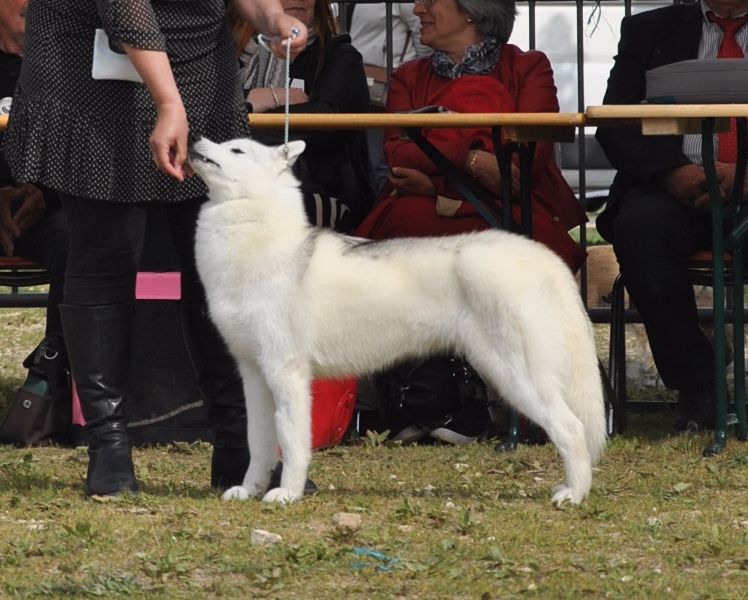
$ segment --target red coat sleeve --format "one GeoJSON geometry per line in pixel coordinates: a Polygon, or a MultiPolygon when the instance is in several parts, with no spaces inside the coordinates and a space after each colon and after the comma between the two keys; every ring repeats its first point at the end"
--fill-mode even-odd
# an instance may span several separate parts
{"type": "MultiPolygon", "coordinates": [[[[505,86],[496,79],[484,76],[468,75],[449,81],[430,74],[430,67],[425,74],[422,68],[417,71],[422,76],[419,84],[408,85],[413,69],[393,75],[387,106],[394,111],[410,110],[430,105],[441,106],[457,113],[514,112],[514,102],[505,86]]],[[[468,151],[472,148],[491,148],[491,131],[486,128],[434,128],[422,130],[424,135],[446,158],[462,169],[468,151]]],[[[414,143],[403,139],[398,131],[388,130],[385,139],[385,155],[390,165],[414,168],[431,175],[437,174],[436,168],[414,143]]]]}

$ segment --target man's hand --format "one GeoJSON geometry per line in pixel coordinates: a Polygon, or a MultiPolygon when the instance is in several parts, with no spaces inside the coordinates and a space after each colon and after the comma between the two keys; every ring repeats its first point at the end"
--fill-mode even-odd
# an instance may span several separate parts
{"type": "Polygon", "coordinates": [[[11,207],[13,200],[18,196],[18,189],[9,186],[0,188],[0,245],[7,256],[12,256],[14,252],[13,240],[20,236],[20,231],[13,218],[11,212],[11,207]]]}
{"type": "Polygon", "coordinates": [[[42,191],[34,185],[28,183],[21,186],[20,191],[22,198],[22,202],[20,206],[13,216],[15,223],[22,234],[27,231],[43,217],[46,211],[46,203],[42,191]]]}
{"type": "MultiPolygon", "coordinates": [[[[709,209],[710,199],[707,189],[706,175],[703,167],[693,164],[689,164],[671,170],[660,177],[659,182],[663,190],[685,205],[695,209],[704,210],[709,209]]],[[[721,187],[724,176],[718,171],[718,177],[721,187]]]]}
{"type": "Polygon", "coordinates": [[[0,245],[6,255],[10,256],[14,255],[14,241],[34,225],[44,216],[46,209],[46,204],[41,190],[32,184],[25,184],[20,187],[7,186],[0,189],[0,245]],[[17,210],[13,211],[13,203],[20,199],[20,205],[17,210]]]}
{"type": "MultiPolygon", "coordinates": [[[[729,163],[715,162],[715,167],[723,202],[729,202],[732,198],[735,176],[735,164],[729,163]]],[[[747,173],[743,183],[743,196],[748,195],[748,173],[747,173]]]]}

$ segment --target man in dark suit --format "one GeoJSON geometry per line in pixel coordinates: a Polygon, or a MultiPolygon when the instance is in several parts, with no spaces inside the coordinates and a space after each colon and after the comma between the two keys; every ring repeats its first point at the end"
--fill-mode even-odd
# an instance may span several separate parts
{"type": "MultiPolygon", "coordinates": [[[[617,173],[612,185],[606,210],[598,217],[597,226],[602,236],[612,242],[626,286],[643,319],[657,368],[666,387],[679,391],[675,428],[680,431],[696,426],[708,428],[714,425],[714,374],[712,345],[699,327],[693,287],[687,278],[686,259],[697,250],[710,248],[711,230],[706,180],[700,157],[701,136],[643,136],[639,126],[599,128],[596,136],[617,173]]],[[[621,37],[604,100],[604,104],[636,104],[645,98],[645,72],[656,67],[685,60],[722,58],[729,33],[713,20],[715,15],[735,23],[736,32],[730,41],[744,53],[748,50],[748,28],[740,18],[748,13],[748,0],[701,0],[693,4],[668,6],[624,18],[621,27],[621,37]]],[[[721,190],[729,198],[734,176],[734,160],[721,158],[718,150],[716,166],[721,190]]]]}

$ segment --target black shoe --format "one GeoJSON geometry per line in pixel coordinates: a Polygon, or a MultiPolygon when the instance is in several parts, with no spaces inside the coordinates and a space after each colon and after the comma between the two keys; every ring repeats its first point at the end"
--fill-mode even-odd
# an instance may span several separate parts
{"type": "Polygon", "coordinates": [[[716,411],[714,395],[714,384],[709,384],[693,389],[680,391],[679,393],[674,424],[675,432],[693,432],[711,430],[715,428],[716,411]]]}
{"type": "MultiPolygon", "coordinates": [[[[214,448],[211,463],[211,487],[222,492],[232,487],[241,485],[249,465],[250,457],[249,451],[246,447],[234,448],[214,448]]],[[[280,486],[283,464],[279,461],[272,471],[268,490],[273,489],[280,486]]],[[[304,494],[314,494],[318,491],[316,484],[308,478],[304,488],[304,494]]]]}
{"type": "Polygon", "coordinates": [[[117,496],[123,493],[135,493],[139,492],[139,486],[134,474],[131,452],[124,423],[106,425],[93,430],[90,435],[88,452],[89,458],[86,485],[86,496],[117,496]]]}
{"type": "Polygon", "coordinates": [[[249,465],[250,455],[247,447],[226,448],[214,446],[211,461],[211,487],[224,491],[231,487],[241,485],[249,465]]]}
{"type": "MultiPolygon", "coordinates": [[[[280,487],[283,465],[283,463],[279,461],[274,468],[271,474],[270,482],[268,486],[268,490],[280,487]]],[[[307,479],[304,486],[304,495],[312,495],[317,493],[318,489],[315,483],[311,479],[307,479]]]]}

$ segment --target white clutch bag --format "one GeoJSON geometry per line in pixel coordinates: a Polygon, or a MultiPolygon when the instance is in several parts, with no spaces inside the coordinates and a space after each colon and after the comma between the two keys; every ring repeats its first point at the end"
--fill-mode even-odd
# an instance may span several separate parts
{"type": "Polygon", "coordinates": [[[94,42],[92,68],[92,78],[100,80],[121,80],[142,83],[143,81],[141,77],[131,62],[126,54],[117,53],[111,50],[108,37],[106,33],[103,29],[96,29],[94,42]]]}

